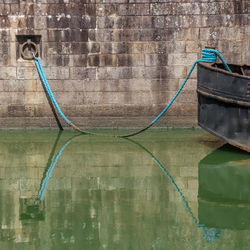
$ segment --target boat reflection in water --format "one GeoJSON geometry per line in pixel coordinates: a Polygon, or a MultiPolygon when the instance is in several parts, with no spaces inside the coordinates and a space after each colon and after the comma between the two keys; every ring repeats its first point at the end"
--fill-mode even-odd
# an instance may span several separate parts
{"type": "Polygon", "coordinates": [[[208,241],[212,241],[220,237],[222,233],[222,229],[227,229],[242,230],[250,228],[250,165],[250,161],[249,154],[245,152],[226,144],[205,157],[199,163],[199,167],[198,178],[199,182],[198,197],[198,210],[199,222],[201,225],[205,225],[206,229],[204,229],[204,239],[208,241]]]}

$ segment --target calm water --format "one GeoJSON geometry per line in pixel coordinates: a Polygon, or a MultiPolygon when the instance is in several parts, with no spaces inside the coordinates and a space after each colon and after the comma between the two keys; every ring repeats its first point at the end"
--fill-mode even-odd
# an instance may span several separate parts
{"type": "Polygon", "coordinates": [[[202,130],[181,130],[155,131],[151,131],[130,140],[91,136],[75,136],[76,133],[68,131],[61,133],[54,131],[0,131],[0,249],[54,249],[106,249],[111,250],[190,249],[249,249],[250,238],[250,158],[248,154],[233,149],[202,130]]]}

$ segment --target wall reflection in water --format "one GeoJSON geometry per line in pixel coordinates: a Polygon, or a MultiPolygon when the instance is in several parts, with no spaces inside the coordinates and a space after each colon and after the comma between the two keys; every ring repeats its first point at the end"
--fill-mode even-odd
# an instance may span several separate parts
{"type": "Polygon", "coordinates": [[[7,133],[1,132],[0,153],[0,249],[13,249],[17,244],[20,249],[169,249],[191,248],[195,249],[213,244],[221,249],[221,243],[225,248],[237,244],[247,244],[243,239],[247,238],[249,233],[250,218],[248,206],[248,188],[247,184],[249,164],[248,155],[225,147],[219,148],[221,142],[201,131],[178,131],[152,132],[132,140],[77,135],[68,131],[62,133],[50,132],[22,132],[14,131],[7,133]]]}

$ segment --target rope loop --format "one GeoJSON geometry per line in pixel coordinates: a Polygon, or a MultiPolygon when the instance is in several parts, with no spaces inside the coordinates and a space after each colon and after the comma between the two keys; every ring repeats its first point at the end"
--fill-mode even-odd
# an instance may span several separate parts
{"type": "Polygon", "coordinates": [[[217,58],[217,53],[216,55],[217,50],[209,49],[202,49],[202,60],[203,60],[207,62],[212,63],[216,62],[217,58]]]}
{"type": "Polygon", "coordinates": [[[219,58],[222,62],[227,70],[232,73],[231,69],[229,67],[222,56],[217,50],[213,49],[205,48],[206,49],[202,49],[202,61],[205,62],[212,63],[216,62],[217,58],[218,56],[219,58]]]}

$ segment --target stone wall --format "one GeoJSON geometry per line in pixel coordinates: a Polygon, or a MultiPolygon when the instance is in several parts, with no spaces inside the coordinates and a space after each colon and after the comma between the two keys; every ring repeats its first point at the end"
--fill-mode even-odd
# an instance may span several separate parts
{"type": "MultiPolygon", "coordinates": [[[[0,122],[0,128],[56,127],[55,121],[34,65],[33,61],[23,60],[20,56],[20,45],[17,40],[17,35],[41,35],[39,53],[52,89],[64,113],[74,122],[81,127],[141,127],[150,122],[162,109],[175,93],[193,62],[200,57],[201,48],[207,45],[216,47],[222,53],[228,63],[243,63],[250,64],[250,2],[245,0],[100,0],[5,0],[0,6],[0,122]]],[[[166,118],[160,121],[159,126],[191,127],[197,125],[196,74],[193,73],[187,85],[166,118]]]]}

